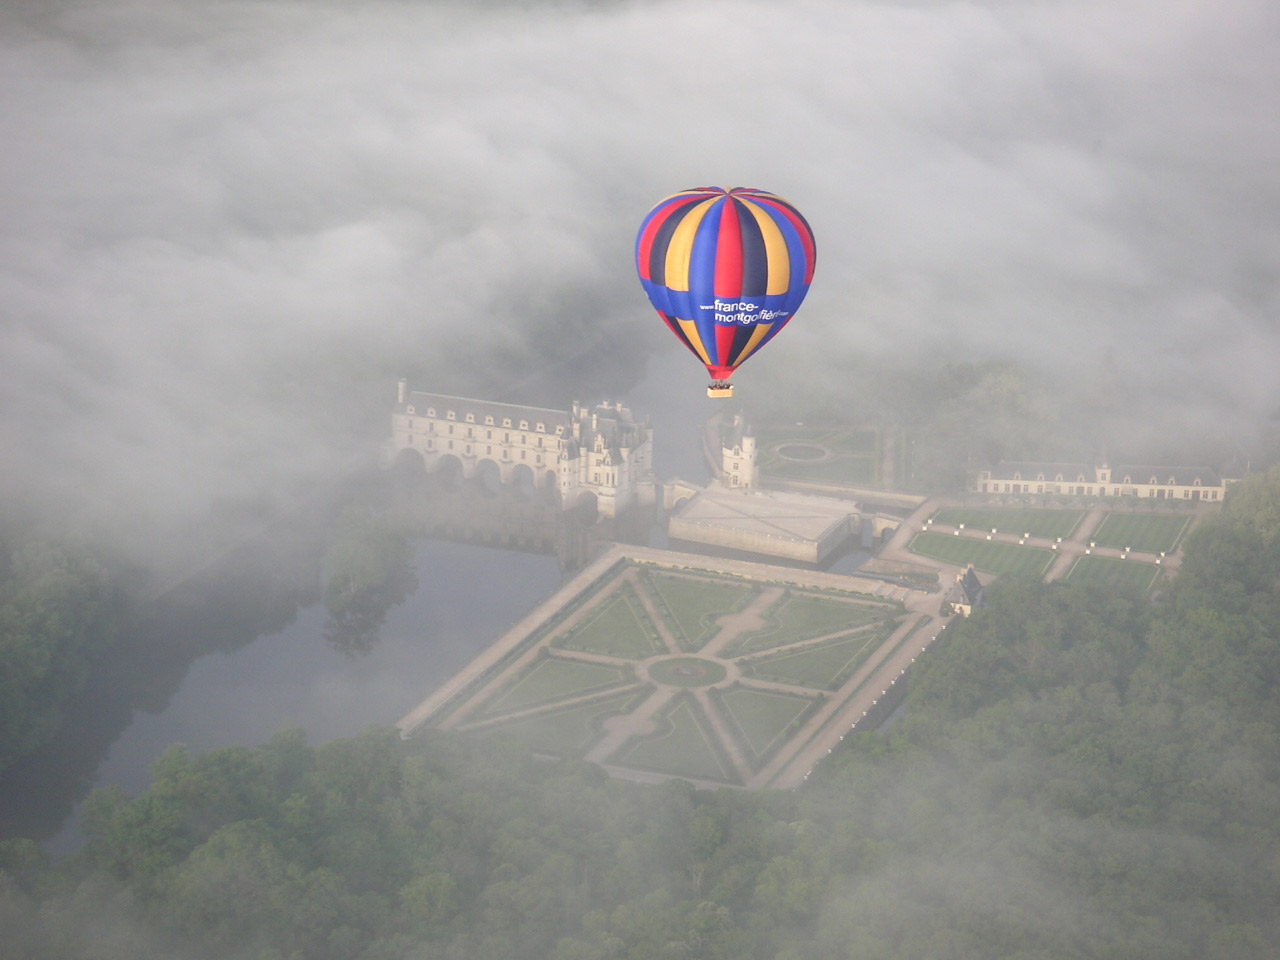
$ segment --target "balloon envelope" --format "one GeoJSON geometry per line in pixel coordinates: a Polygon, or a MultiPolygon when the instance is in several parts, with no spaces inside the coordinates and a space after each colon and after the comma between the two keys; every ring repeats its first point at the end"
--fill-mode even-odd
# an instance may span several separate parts
{"type": "Polygon", "coordinates": [[[815,243],[807,222],[791,204],[774,194],[751,188],[700,187],[675,194],[659,202],[644,219],[636,239],[637,271],[650,301],[674,334],[705,364],[714,381],[726,381],[740,364],[773,338],[793,316],[808,291],[815,265],[815,243]]]}

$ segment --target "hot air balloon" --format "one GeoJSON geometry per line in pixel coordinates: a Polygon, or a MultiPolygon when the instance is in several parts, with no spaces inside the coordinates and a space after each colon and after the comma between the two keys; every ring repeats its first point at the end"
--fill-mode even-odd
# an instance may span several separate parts
{"type": "Polygon", "coordinates": [[[699,187],[664,198],[646,215],[636,239],[636,261],[640,280],[652,304],[672,332],[704,363],[712,378],[709,397],[732,397],[733,387],[728,381],[736,368],[785,327],[805,298],[815,269],[815,242],[806,220],[790,203],[769,192],[748,188],[699,187]]]}

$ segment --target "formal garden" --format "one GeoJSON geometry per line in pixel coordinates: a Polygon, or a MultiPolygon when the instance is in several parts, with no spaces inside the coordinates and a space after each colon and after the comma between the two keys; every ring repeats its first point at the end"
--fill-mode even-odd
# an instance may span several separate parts
{"type": "Polygon", "coordinates": [[[878,483],[882,453],[882,434],[874,428],[808,426],[797,424],[761,426],[755,430],[759,472],[763,477],[849,486],[866,486],[878,483]]]}
{"type": "Polygon", "coordinates": [[[674,568],[627,558],[547,615],[544,622],[439,709],[430,722],[436,726],[509,735],[550,756],[591,758],[620,775],[682,777],[715,784],[744,785],[781,751],[798,749],[797,735],[816,711],[836,698],[847,698],[856,673],[881,650],[904,612],[900,604],[867,594],[812,586],[800,570],[789,581],[733,575],[714,569],[674,568]]]}

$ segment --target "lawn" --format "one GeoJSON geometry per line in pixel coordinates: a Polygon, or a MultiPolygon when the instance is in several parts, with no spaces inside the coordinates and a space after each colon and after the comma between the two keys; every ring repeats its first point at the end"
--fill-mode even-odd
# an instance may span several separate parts
{"type": "Polygon", "coordinates": [[[555,708],[505,723],[493,728],[524,742],[533,750],[565,757],[580,756],[601,736],[600,725],[606,718],[629,713],[647,693],[630,690],[602,699],[567,707],[555,708]]]}
{"type": "Polygon", "coordinates": [[[1117,590],[1143,592],[1149,591],[1161,573],[1161,568],[1157,565],[1143,561],[1086,555],[1078,558],[1069,570],[1066,579],[1074,583],[1104,584],[1117,590]]]}
{"type": "Polygon", "coordinates": [[[1090,539],[1100,546],[1124,548],[1151,553],[1172,552],[1190,524],[1192,518],[1187,515],[1161,513],[1157,514],[1125,513],[1112,512],[1108,514],[1090,539]]]}
{"type": "Polygon", "coordinates": [[[1002,543],[959,536],[922,532],[912,539],[909,548],[912,552],[961,566],[971,563],[979,570],[997,575],[1026,575],[1041,578],[1055,556],[1053,551],[1041,548],[1002,543]]]}
{"type": "Polygon", "coordinates": [[[855,637],[824,642],[745,662],[739,662],[744,672],[761,679],[822,689],[836,689],[869,655],[884,639],[884,631],[872,631],[855,637]]]}
{"type": "Polygon", "coordinates": [[[757,763],[767,757],[796,723],[817,704],[817,700],[790,694],[736,687],[718,696],[719,704],[736,729],[748,752],[757,763]]]}
{"type": "Polygon", "coordinates": [[[796,425],[763,427],[756,431],[759,469],[762,474],[787,479],[847,485],[865,486],[879,481],[879,438],[877,430],[842,427],[808,427],[796,425]],[[824,452],[804,451],[806,447],[821,447],[824,452]],[[805,456],[807,452],[817,454],[812,458],[805,456]]]}
{"type": "Polygon", "coordinates": [[[743,636],[733,645],[732,655],[736,656],[841,631],[845,631],[888,618],[892,612],[884,608],[827,597],[799,594],[784,597],[765,613],[766,626],[743,636]]]}
{"type": "Polygon", "coordinates": [[[517,711],[550,701],[623,684],[633,679],[627,670],[610,666],[559,659],[552,657],[541,657],[530,668],[500,691],[496,697],[486,706],[485,713],[491,715],[517,711]]]}
{"type": "Polygon", "coordinates": [[[988,531],[995,528],[1002,532],[1020,535],[1030,532],[1031,536],[1069,539],[1085,515],[1083,511],[1024,508],[999,509],[993,508],[947,507],[940,510],[932,518],[934,523],[952,526],[964,525],[966,529],[974,529],[988,531]]]}
{"type": "Polygon", "coordinates": [[[728,760],[722,756],[708,722],[692,698],[682,697],[660,718],[663,728],[658,734],[630,742],[613,758],[628,765],[674,775],[736,783],[740,781],[728,760]]]}
{"type": "Polygon", "coordinates": [[[643,573],[643,580],[651,595],[666,612],[681,646],[690,651],[696,651],[719,631],[716,619],[745,607],[759,592],[756,588],[744,584],[654,571],[650,570],[643,573]]]}
{"type": "Polygon", "coordinates": [[[665,649],[641,602],[629,585],[624,583],[609,596],[603,599],[596,610],[573,630],[553,640],[551,646],[558,648],[578,650],[631,659],[643,659],[665,649]]]}

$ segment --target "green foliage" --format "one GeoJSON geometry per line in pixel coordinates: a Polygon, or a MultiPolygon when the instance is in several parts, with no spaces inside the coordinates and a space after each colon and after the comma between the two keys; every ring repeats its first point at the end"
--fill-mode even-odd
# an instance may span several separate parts
{"type": "Polygon", "coordinates": [[[50,541],[35,536],[12,533],[0,543],[0,770],[42,745],[57,730],[65,704],[85,686],[96,660],[113,645],[121,601],[104,563],[85,545],[50,541]]]}
{"type": "MultiPolygon", "coordinates": [[[[1221,513],[1191,536],[1183,570],[1158,606],[1098,585],[1007,580],[992,586],[989,605],[951,628],[914,666],[905,716],[886,733],[853,735],[795,792],[696,791],[679,781],[656,785],[616,782],[587,763],[538,761],[510,737],[460,737],[438,732],[404,743],[389,729],[315,748],[289,732],[260,747],[193,755],[174,747],[156,762],[153,789],[135,800],[107,790],[86,802],[83,821],[92,838],[82,854],[50,867],[30,844],[0,844],[0,917],[9,954],[21,957],[359,958],[722,958],[765,960],[883,956],[1053,958],[1265,959],[1280,954],[1280,589],[1280,531],[1267,526],[1268,504],[1280,501],[1280,476],[1248,479],[1221,513]]],[[[671,728],[706,744],[688,694],[671,728]]],[[[757,740],[787,719],[758,715],[757,740]]]]}
{"type": "Polygon", "coordinates": [[[326,579],[323,598],[331,618],[325,628],[326,639],[337,648],[351,654],[366,652],[377,642],[379,630],[389,609],[404,600],[416,590],[418,583],[412,567],[412,548],[398,526],[388,517],[380,515],[363,505],[352,505],[343,513],[325,559],[326,579]]]}

